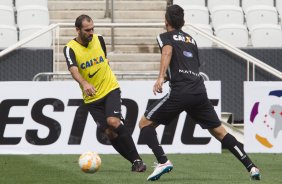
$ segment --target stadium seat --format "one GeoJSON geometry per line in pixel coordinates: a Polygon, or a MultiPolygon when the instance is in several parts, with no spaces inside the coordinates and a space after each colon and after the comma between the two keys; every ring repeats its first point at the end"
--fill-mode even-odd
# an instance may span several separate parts
{"type": "Polygon", "coordinates": [[[253,47],[282,47],[282,32],[281,27],[280,25],[266,24],[259,24],[261,25],[256,25],[251,28],[250,30],[251,40],[253,47]]]}
{"type": "Polygon", "coordinates": [[[208,6],[209,10],[210,10],[218,6],[228,5],[233,6],[238,6],[239,8],[240,4],[240,0],[208,0],[207,3],[208,1],[208,6]]]}
{"type": "Polygon", "coordinates": [[[192,6],[183,6],[183,8],[185,12],[184,18],[186,23],[197,24],[209,24],[209,13],[207,7],[199,6],[193,5],[195,6],[190,5],[192,6]]]}
{"type": "Polygon", "coordinates": [[[222,39],[228,43],[236,47],[247,47],[248,43],[248,31],[245,25],[239,24],[228,24],[224,25],[216,27],[215,32],[215,34],[217,37],[222,39]]]}
{"type": "Polygon", "coordinates": [[[15,24],[15,20],[14,11],[12,7],[8,6],[1,5],[0,8],[0,24],[3,25],[9,25],[14,26],[15,24]]]}
{"type": "Polygon", "coordinates": [[[278,16],[276,8],[268,6],[258,5],[260,6],[253,6],[249,8],[247,8],[245,12],[246,16],[246,21],[247,25],[249,28],[257,24],[278,24],[278,16]]]}
{"type": "MultiPolygon", "coordinates": [[[[190,35],[194,38],[196,42],[198,47],[211,47],[213,44],[213,42],[209,39],[196,32],[193,30],[188,26],[184,26],[182,29],[182,30],[190,35]]],[[[213,35],[213,33],[212,29],[210,25],[196,24],[194,25],[213,35]]]]}
{"type": "Polygon", "coordinates": [[[205,0],[173,0],[173,4],[177,4],[181,6],[188,6],[192,5],[205,6],[205,0]]]}
{"type": "Polygon", "coordinates": [[[270,6],[273,7],[274,5],[274,0],[242,0],[242,6],[243,10],[244,10],[250,7],[260,5],[270,6]]]}
{"type": "MultiPolygon", "coordinates": [[[[21,47],[50,47],[52,43],[52,32],[50,31],[38,37],[24,45],[21,47]]],[[[21,40],[41,30],[42,29],[48,27],[46,26],[42,26],[34,25],[32,26],[27,26],[20,28],[19,36],[19,40],[21,40]]]]}
{"type": "Polygon", "coordinates": [[[0,48],[5,48],[10,46],[16,43],[17,43],[18,39],[18,35],[17,30],[15,26],[5,25],[0,25],[0,48]]]}
{"type": "Polygon", "coordinates": [[[277,10],[280,15],[280,19],[281,18],[282,12],[282,0],[276,0],[276,6],[277,10]]]}
{"type": "Polygon", "coordinates": [[[210,10],[212,24],[214,28],[221,25],[226,24],[243,24],[244,22],[244,16],[242,8],[238,6],[231,6],[227,5],[225,6],[217,6],[210,10]]]}
{"type": "Polygon", "coordinates": [[[13,0],[1,0],[0,2],[0,6],[3,5],[4,6],[8,6],[13,7],[13,0]]]}
{"type": "Polygon", "coordinates": [[[47,8],[42,6],[24,6],[22,7],[17,9],[17,23],[20,28],[24,26],[33,25],[40,25],[45,26],[49,25],[49,12],[47,8]]]}
{"type": "Polygon", "coordinates": [[[42,6],[47,8],[48,6],[48,0],[15,0],[16,9],[21,8],[19,7],[34,5],[42,6]]]}

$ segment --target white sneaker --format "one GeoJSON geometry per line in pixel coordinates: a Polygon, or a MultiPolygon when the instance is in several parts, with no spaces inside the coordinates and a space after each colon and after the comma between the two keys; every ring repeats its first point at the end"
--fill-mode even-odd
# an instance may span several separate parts
{"type": "Polygon", "coordinates": [[[260,180],[261,179],[261,175],[259,169],[255,167],[252,167],[250,171],[250,176],[251,180],[260,180]]]}
{"type": "Polygon", "coordinates": [[[162,175],[169,172],[173,169],[173,164],[168,160],[166,163],[162,164],[155,163],[156,165],[154,166],[155,168],[153,172],[147,179],[149,181],[153,181],[158,180],[161,176],[162,175]]]}

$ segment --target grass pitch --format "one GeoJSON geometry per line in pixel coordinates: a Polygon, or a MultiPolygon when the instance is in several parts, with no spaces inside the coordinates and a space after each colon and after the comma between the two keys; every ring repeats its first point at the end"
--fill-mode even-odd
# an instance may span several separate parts
{"type": "MultiPolygon", "coordinates": [[[[152,182],[146,181],[147,176],[153,171],[152,165],[155,160],[153,155],[142,155],[143,160],[147,163],[147,171],[143,173],[135,173],[130,171],[131,167],[130,163],[117,154],[113,155],[100,155],[102,160],[102,166],[98,172],[94,174],[87,174],[80,171],[78,164],[78,159],[79,155],[0,155],[0,183],[3,184],[141,184],[148,183],[181,184],[248,184],[253,182],[249,180],[249,176],[242,164],[230,153],[224,149],[223,154],[172,154],[168,155],[169,159],[173,162],[175,168],[171,172],[162,176],[158,181],[152,182]]],[[[268,184],[278,184],[282,183],[282,154],[250,154],[250,156],[260,169],[262,173],[262,180],[255,183],[268,184]]]]}

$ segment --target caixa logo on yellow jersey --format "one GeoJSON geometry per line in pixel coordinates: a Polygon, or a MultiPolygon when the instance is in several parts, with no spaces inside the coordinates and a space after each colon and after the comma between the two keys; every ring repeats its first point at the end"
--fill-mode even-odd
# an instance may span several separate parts
{"type": "Polygon", "coordinates": [[[85,69],[94,65],[97,64],[104,62],[106,60],[101,56],[94,58],[88,61],[81,63],[80,66],[81,69],[85,69]]]}

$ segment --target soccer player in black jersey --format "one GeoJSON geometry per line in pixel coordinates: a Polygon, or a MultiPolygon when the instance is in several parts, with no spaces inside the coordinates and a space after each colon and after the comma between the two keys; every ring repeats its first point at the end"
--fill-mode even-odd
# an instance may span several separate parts
{"type": "Polygon", "coordinates": [[[106,46],[103,37],[100,35],[94,34],[94,24],[92,19],[87,15],[81,15],[75,20],[75,25],[77,33],[77,37],[68,42],[64,48],[64,53],[68,68],[72,76],[79,84],[81,88],[85,106],[93,117],[97,125],[97,127],[110,141],[113,147],[125,158],[132,163],[131,171],[142,172],[146,171],[146,166],[141,159],[137,151],[132,138],[128,131],[121,122],[121,94],[119,85],[116,78],[109,65],[107,58],[106,46]]]}
{"type": "Polygon", "coordinates": [[[140,137],[152,150],[158,162],[152,174],[146,179],[151,181],[158,180],[162,174],[169,172],[173,169],[173,164],[168,159],[158,141],[155,128],[160,124],[167,125],[171,120],[185,110],[202,128],[206,129],[227,148],[228,148],[233,155],[238,158],[250,173],[251,179],[256,180],[260,180],[260,173],[256,166],[250,159],[243,149],[242,145],[232,135],[228,133],[222,125],[214,109],[207,96],[206,90],[203,79],[199,74],[199,67],[200,65],[197,46],[195,40],[188,34],[181,30],[184,24],[184,11],[179,5],[173,5],[168,7],[165,16],[165,23],[167,31],[156,38],[161,50],[161,58],[160,69],[158,78],[153,87],[153,94],[162,93],[162,87],[166,76],[170,83],[170,92],[147,109],[144,115],[141,119],[139,123],[141,130],[140,137]]]}

